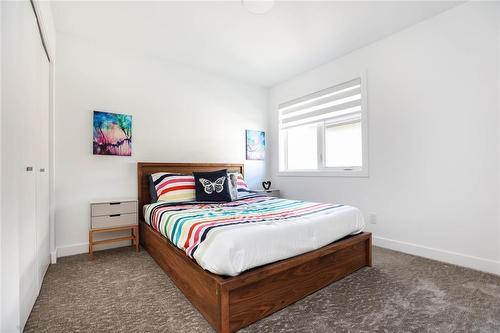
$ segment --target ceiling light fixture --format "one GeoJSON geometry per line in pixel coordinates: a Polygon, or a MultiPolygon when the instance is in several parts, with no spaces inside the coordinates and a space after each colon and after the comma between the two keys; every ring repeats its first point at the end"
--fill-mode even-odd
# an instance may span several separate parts
{"type": "Polygon", "coordinates": [[[241,0],[242,2],[243,7],[248,11],[254,14],[264,14],[270,11],[274,6],[275,1],[273,0],[241,0]]]}

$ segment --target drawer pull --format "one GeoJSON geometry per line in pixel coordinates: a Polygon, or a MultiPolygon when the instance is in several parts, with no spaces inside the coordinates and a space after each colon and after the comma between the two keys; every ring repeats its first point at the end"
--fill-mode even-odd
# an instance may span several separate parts
{"type": "Polygon", "coordinates": [[[113,215],[108,215],[111,217],[118,217],[122,214],[111,214],[113,215]]]}
{"type": "Polygon", "coordinates": [[[110,202],[109,205],[117,205],[121,204],[121,202],[110,202]]]}

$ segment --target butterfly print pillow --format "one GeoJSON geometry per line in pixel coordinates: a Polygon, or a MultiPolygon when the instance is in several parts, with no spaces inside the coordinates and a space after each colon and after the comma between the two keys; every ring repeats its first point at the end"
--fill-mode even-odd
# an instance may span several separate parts
{"type": "Polygon", "coordinates": [[[205,202],[223,202],[232,201],[230,192],[228,174],[226,169],[210,172],[192,172],[195,180],[196,194],[196,201],[205,202]]]}

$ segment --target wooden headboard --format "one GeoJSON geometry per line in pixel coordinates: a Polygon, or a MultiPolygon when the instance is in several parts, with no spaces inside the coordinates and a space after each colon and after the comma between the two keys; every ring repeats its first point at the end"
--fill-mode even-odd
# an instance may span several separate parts
{"type": "MultiPolygon", "coordinates": [[[[189,174],[193,172],[214,171],[222,169],[228,169],[228,171],[241,172],[239,173],[244,174],[244,164],[210,163],[161,163],[139,162],[137,165],[138,189],[138,195],[139,209],[142,213],[142,206],[151,202],[149,190],[148,175],[159,172],[167,172],[189,174]]],[[[142,214],[140,212],[140,219],[142,219],[142,214]]]]}

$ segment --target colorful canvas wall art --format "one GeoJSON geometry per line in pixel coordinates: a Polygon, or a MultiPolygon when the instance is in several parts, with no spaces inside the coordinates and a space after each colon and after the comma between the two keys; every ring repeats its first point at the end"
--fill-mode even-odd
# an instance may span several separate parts
{"type": "Polygon", "coordinates": [[[265,136],[265,132],[256,130],[246,130],[246,160],[265,160],[265,147],[266,143],[265,136]]]}
{"type": "Polygon", "coordinates": [[[132,152],[132,116],[130,115],[112,113],[106,112],[94,111],[93,118],[93,155],[106,155],[131,156],[132,152]]]}

